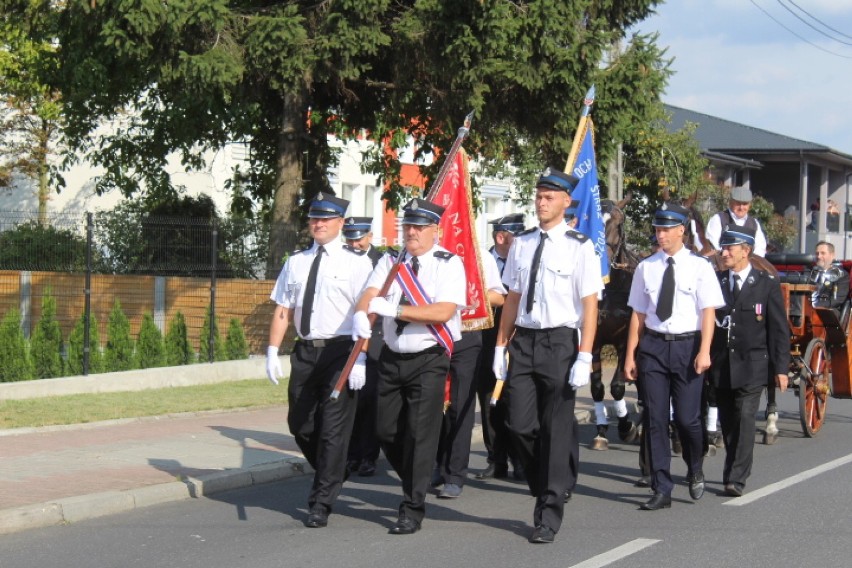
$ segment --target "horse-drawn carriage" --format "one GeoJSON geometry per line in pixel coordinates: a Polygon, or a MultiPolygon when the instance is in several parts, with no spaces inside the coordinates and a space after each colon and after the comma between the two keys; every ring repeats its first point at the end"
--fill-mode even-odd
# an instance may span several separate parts
{"type": "Polygon", "coordinates": [[[791,366],[789,372],[790,382],[798,397],[802,429],[806,436],[812,437],[820,430],[826,418],[828,398],[852,398],[852,320],[850,306],[852,302],[848,297],[839,307],[815,307],[811,299],[819,286],[810,279],[810,269],[816,260],[813,255],[770,255],[765,258],[778,269],[781,281],[781,287],[790,328],[791,366]]]}

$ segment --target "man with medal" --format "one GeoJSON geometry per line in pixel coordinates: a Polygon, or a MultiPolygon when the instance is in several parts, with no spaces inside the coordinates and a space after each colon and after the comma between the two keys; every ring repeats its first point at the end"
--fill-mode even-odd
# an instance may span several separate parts
{"type": "Polygon", "coordinates": [[[755,245],[755,232],[753,228],[729,225],[720,237],[721,254],[726,270],[717,273],[725,302],[724,306],[716,310],[717,327],[712,344],[709,377],[716,389],[716,395],[726,454],[723,472],[724,491],[726,495],[737,497],[742,495],[752,467],[755,432],[755,415],[770,372],[774,375],[777,386],[783,391],[787,388],[789,361],[789,328],[779,280],[772,275],[752,267],[748,258],[755,245]]]}

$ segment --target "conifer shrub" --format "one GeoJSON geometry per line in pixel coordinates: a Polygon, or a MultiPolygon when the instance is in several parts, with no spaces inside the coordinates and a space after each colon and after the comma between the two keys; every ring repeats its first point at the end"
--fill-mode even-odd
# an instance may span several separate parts
{"type": "Polygon", "coordinates": [[[169,366],[186,365],[194,361],[194,353],[190,345],[188,337],[188,331],[185,319],[182,313],[178,311],[169,326],[165,339],[165,344],[166,364],[169,366]]]}
{"type": "Polygon", "coordinates": [[[136,346],[137,368],[143,369],[147,368],[160,367],[165,366],[165,348],[162,334],[153,319],[151,313],[144,313],[136,346]]]}
{"type": "Polygon", "coordinates": [[[29,353],[29,348],[21,328],[21,315],[17,309],[11,309],[5,315],[0,323],[0,382],[12,382],[29,380],[33,379],[33,368],[29,353]]]}
{"type": "Polygon", "coordinates": [[[64,362],[62,356],[62,349],[63,345],[61,329],[56,318],[56,300],[48,290],[42,298],[42,309],[41,316],[33,332],[30,345],[31,349],[30,353],[33,365],[35,379],[59,377],[63,375],[64,362]]]}
{"type": "Polygon", "coordinates": [[[130,335],[130,323],[121,308],[120,301],[116,299],[109,316],[107,331],[107,341],[104,352],[104,367],[107,372],[123,371],[133,369],[135,364],[133,340],[130,335]]]}
{"type": "MultiPolygon", "coordinates": [[[[209,341],[211,330],[211,311],[210,306],[208,306],[200,333],[199,342],[199,362],[210,362],[210,346],[209,341]]],[[[225,348],[220,336],[217,324],[215,320],[212,323],[213,328],[214,348],[214,361],[221,361],[226,360],[226,355],[225,348]]]]}
{"type": "MultiPolygon", "coordinates": [[[[83,375],[85,316],[83,313],[76,323],[69,338],[66,365],[68,375],[83,375]]],[[[96,318],[92,314],[90,326],[89,374],[94,374],[103,372],[104,368],[104,361],[100,346],[98,326],[96,318]]]]}
{"type": "Polygon", "coordinates": [[[225,347],[226,355],[228,360],[238,360],[247,359],[249,354],[248,344],[246,338],[242,325],[239,319],[235,318],[231,318],[226,337],[225,347]]]}

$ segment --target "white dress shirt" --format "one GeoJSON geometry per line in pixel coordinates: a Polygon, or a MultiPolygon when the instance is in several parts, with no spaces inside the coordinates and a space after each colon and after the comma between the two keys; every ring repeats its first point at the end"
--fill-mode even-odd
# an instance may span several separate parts
{"type": "MultiPolygon", "coordinates": [[[[457,310],[447,324],[455,342],[461,338],[460,323],[460,310],[466,306],[466,282],[464,266],[460,258],[454,255],[446,259],[435,256],[435,252],[448,252],[445,248],[435,245],[432,249],[417,258],[420,265],[417,277],[428,298],[434,303],[447,302],[457,304],[457,310]]],[[[384,339],[387,346],[396,353],[417,353],[438,344],[426,325],[409,322],[398,336],[396,332],[397,326],[394,318],[385,317],[383,323],[384,339]]],[[[375,269],[367,281],[366,288],[381,289],[396,259],[387,253],[377,264],[375,269]]],[[[403,295],[402,290],[395,279],[385,298],[394,306],[398,305],[403,295]]],[[[411,258],[406,254],[406,262],[411,258]]]]}
{"type": "Polygon", "coordinates": [[[661,250],[640,262],[633,277],[628,304],[634,311],[645,315],[645,327],[661,333],[678,334],[697,331],[701,329],[702,310],[709,307],[718,308],[725,305],[721,288],[711,263],[703,257],[690,252],[685,246],[674,255],[675,291],[672,315],[663,323],[656,315],[657,302],[667,266],[668,255],[661,250]]]}
{"type": "MultiPolygon", "coordinates": [[[[327,339],[337,336],[349,336],[352,332],[352,319],[355,304],[363,291],[367,280],[372,271],[372,263],[366,253],[346,247],[339,239],[324,245],[325,252],[319,266],[309,335],[302,339],[327,339]]],[[[289,257],[277,279],[270,298],[278,304],[293,311],[294,320],[298,332],[310,268],[319,248],[315,241],[309,249],[295,253],[289,257]]]]}
{"type": "Polygon", "coordinates": [[[564,221],[547,231],[548,238],[543,249],[534,292],[534,303],[531,312],[526,311],[527,296],[532,270],[533,257],[540,240],[541,229],[536,228],[517,235],[510,249],[503,274],[503,281],[509,290],[521,294],[516,321],[517,326],[533,329],[546,329],[560,327],[581,328],[583,316],[582,298],[591,295],[598,295],[603,288],[599,258],[590,239],[570,229],[564,221]]]}

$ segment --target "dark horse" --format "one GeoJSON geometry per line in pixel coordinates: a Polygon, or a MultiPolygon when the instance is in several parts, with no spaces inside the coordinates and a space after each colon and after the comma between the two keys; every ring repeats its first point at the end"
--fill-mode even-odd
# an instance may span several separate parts
{"type": "Polygon", "coordinates": [[[623,372],[631,311],[627,304],[633,275],[640,258],[626,246],[624,231],[624,208],[633,197],[629,193],[626,198],[617,203],[611,200],[601,200],[601,209],[606,220],[605,229],[608,257],[610,261],[610,273],[599,308],[598,326],[592,353],[593,359],[591,378],[591,391],[595,406],[597,434],[590,444],[590,449],[601,450],[608,449],[607,431],[608,427],[604,405],[605,387],[602,379],[601,360],[601,351],[604,345],[613,345],[617,354],[617,366],[610,385],[610,392],[615,402],[619,436],[622,441],[631,442],[636,439],[636,427],[629,417],[624,399],[625,383],[623,372]]]}

